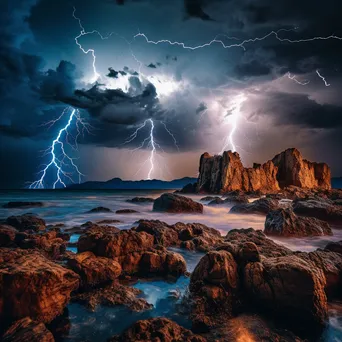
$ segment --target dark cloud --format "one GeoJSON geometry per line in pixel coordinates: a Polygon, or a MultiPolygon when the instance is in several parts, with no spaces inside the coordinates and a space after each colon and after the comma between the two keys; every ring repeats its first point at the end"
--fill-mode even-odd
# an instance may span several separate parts
{"type": "Polygon", "coordinates": [[[213,20],[208,14],[203,11],[202,6],[202,1],[200,0],[184,0],[184,4],[185,10],[188,16],[198,18],[206,21],[211,20],[213,20]]]}
{"type": "Polygon", "coordinates": [[[156,69],[157,67],[155,64],[151,63],[146,66],[150,68],[156,69]]]}
{"type": "Polygon", "coordinates": [[[249,76],[247,77],[259,76],[263,76],[267,75],[271,73],[271,67],[264,64],[256,60],[246,63],[242,63],[235,66],[235,72],[238,77],[242,77],[249,76]]]}
{"type": "Polygon", "coordinates": [[[117,78],[120,76],[118,75],[124,76],[128,75],[126,71],[117,71],[110,67],[109,69],[108,67],[109,73],[105,76],[112,78],[117,78]]]}
{"type": "Polygon", "coordinates": [[[199,114],[208,109],[207,105],[203,102],[202,103],[201,102],[196,110],[196,114],[199,114]]]}

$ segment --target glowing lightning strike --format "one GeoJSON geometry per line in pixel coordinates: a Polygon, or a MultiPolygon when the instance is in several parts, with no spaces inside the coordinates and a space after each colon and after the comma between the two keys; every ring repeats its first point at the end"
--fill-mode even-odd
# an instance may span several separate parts
{"type": "Polygon", "coordinates": [[[295,75],[291,75],[290,72],[288,72],[283,76],[287,76],[290,79],[296,82],[297,84],[302,85],[306,85],[310,83],[311,82],[307,80],[302,82],[297,79],[295,75]]]}
{"type": "Polygon", "coordinates": [[[232,127],[230,132],[226,139],[223,147],[220,153],[221,154],[229,147],[227,146],[231,146],[232,151],[235,152],[236,151],[236,147],[234,141],[234,134],[237,128],[237,121],[240,114],[242,105],[247,99],[243,94],[239,94],[234,100],[231,108],[228,112],[226,116],[228,120],[232,127]]]}
{"type": "MultiPolygon", "coordinates": [[[[68,132],[73,122],[75,122],[77,133],[76,137],[74,137],[76,148],[77,149],[77,137],[85,131],[89,132],[89,125],[83,121],[78,110],[72,109],[67,123],[58,133],[57,137],[53,140],[50,148],[45,151],[44,155],[50,155],[50,162],[38,173],[42,176],[36,181],[32,182],[29,186],[30,189],[44,189],[46,186],[46,178],[49,170],[55,168],[55,176],[56,178],[53,184],[53,188],[54,190],[58,184],[66,188],[65,180],[67,179],[73,183],[72,174],[65,169],[73,170],[78,176],[78,180],[79,184],[83,175],[74,161],[76,159],[71,157],[65,150],[65,144],[63,141],[63,137],[66,141],[66,143],[70,145],[68,141],[69,132],[68,132]],[[59,152],[57,151],[59,146],[59,152]]],[[[71,109],[67,107],[62,113],[60,117],[55,120],[52,120],[45,124],[51,126],[57,122],[71,109]]]]}
{"type": "Polygon", "coordinates": [[[278,37],[280,32],[287,32],[294,31],[296,28],[292,29],[281,29],[277,31],[272,31],[265,35],[261,37],[251,38],[243,40],[239,43],[235,43],[227,45],[221,40],[217,39],[217,36],[209,42],[201,45],[195,46],[191,46],[184,44],[186,43],[176,41],[172,41],[165,39],[160,40],[156,41],[151,40],[143,33],[139,33],[134,36],[134,38],[143,37],[147,43],[156,45],[164,43],[171,45],[181,46],[183,49],[194,50],[207,47],[212,45],[217,44],[221,45],[224,49],[227,49],[235,47],[240,47],[246,51],[245,44],[250,43],[259,42],[257,41],[262,41],[272,36],[274,36],[277,40],[281,42],[296,43],[311,42],[317,40],[326,40],[333,39],[342,40],[342,37],[336,36],[337,35],[332,35],[324,37],[315,37],[304,39],[293,40],[291,39],[278,37]]]}
{"type": "Polygon", "coordinates": [[[324,76],[323,77],[317,69],[316,71],[317,75],[322,79],[326,87],[328,87],[330,86],[329,82],[328,84],[324,76]]]}

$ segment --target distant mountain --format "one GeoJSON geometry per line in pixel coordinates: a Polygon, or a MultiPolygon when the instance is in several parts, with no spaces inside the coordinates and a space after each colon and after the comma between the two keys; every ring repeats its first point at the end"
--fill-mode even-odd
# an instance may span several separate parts
{"type": "Polygon", "coordinates": [[[342,189],[342,177],[334,177],[336,178],[332,178],[331,181],[332,188],[338,189],[342,189]]]}
{"type": "Polygon", "coordinates": [[[69,189],[83,189],[85,190],[94,189],[98,190],[105,189],[130,190],[129,189],[135,190],[138,189],[147,190],[170,189],[181,189],[186,185],[190,183],[195,183],[197,180],[197,178],[185,177],[184,178],[168,181],[157,180],[157,179],[152,180],[130,181],[126,181],[119,178],[114,178],[105,182],[97,181],[90,181],[79,184],[74,184],[67,187],[69,189]]]}

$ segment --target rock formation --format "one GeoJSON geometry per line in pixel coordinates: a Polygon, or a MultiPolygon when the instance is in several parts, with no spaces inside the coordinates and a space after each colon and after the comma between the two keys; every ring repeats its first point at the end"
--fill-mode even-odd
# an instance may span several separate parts
{"type": "Polygon", "coordinates": [[[218,155],[212,156],[207,153],[202,154],[200,159],[199,174],[196,192],[223,193],[231,191],[240,190],[247,192],[256,192],[260,191],[264,193],[276,192],[285,187],[292,186],[297,186],[303,188],[312,188],[331,189],[330,181],[331,177],[329,165],[322,163],[309,162],[303,158],[297,149],[291,148],[277,155],[271,160],[263,164],[254,164],[252,168],[245,168],[242,163],[238,152],[225,151],[222,156],[218,155]]]}
{"type": "Polygon", "coordinates": [[[165,193],[158,198],[154,201],[153,210],[155,211],[173,213],[203,213],[203,204],[196,202],[191,199],[184,196],[179,195],[170,193],[165,193]]]}

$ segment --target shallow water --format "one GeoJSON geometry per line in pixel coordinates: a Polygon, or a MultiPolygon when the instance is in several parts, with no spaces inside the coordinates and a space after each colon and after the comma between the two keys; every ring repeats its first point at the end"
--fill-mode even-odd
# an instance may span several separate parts
{"type": "MultiPolygon", "coordinates": [[[[28,212],[35,213],[44,218],[48,224],[64,223],[66,230],[89,221],[95,222],[106,219],[113,219],[123,221],[114,225],[121,229],[129,229],[140,219],[158,219],[171,224],[178,222],[199,222],[217,229],[224,235],[232,229],[253,227],[255,229],[264,229],[265,216],[259,215],[229,214],[230,205],[209,206],[204,202],[204,214],[168,214],[152,212],[152,203],[142,204],[134,204],[125,201],[137,196],[158,198],[163,191],[0,191],[0,220],[12,215],[22,214],[28,212]],[[44,207],[28,209],[6,209],[1,206],[10,201],[44,201],[44,207]],[[113,213],[85,213],[91,209],[100,206],[110,208],[113,213]],[[140,213],[128,214],[114,214],[117,209],[135,209],[140,213]]],[[[142,290],[147,301],[153,305],[154,309],[139,313],[133,313],[124,307],[110,307],[100,306],[92,313],[82,305],[73,303],[68,306],[69,316],[71,327],[69,334],[60,340],[67,341],[104,341],[114,334],[119,333],[137,320],[150,317],[163,316],[169,317],[186,327],[191,327],[185,315],[177,311],[182,296],[186,291],[189,281],[187,277],[181,277],[174,283],[168,283],[162,280],[149,281],[138,281],[134,286],[142,290]],[[178,294],[179,298],[170,297],[170,290],[172,295],[178,294]]],[[[334,236],[298,239],[294,238],[273,238],[278,242],[293,250],[311,251],[324,246],[330,241],[342,240],[342,230],[337,227],[333,227],[334,236]]],[[[342,341],[342,303],[331,304],[329,325],[321,341],[342,341]]],[[[192,272],[202,255],[199,253],[190,252],[175,249],[184,256],[187,262],[188,271],[192,272]]],[[[76,242],[80,235],[73,234],[70,242],[76,242]]],[[[204,196],[189,196],[198,201],[204,196]]],[[[68,247],[71,251],[76,252],[76,247],[68,247]]]]}

